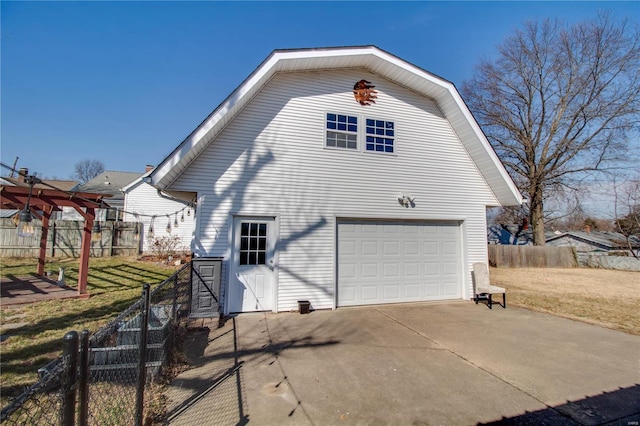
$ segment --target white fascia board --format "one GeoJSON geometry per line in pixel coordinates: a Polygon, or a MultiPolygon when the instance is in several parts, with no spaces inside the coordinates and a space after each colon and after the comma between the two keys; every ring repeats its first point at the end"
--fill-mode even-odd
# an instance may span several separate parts
{"type": "Polygon", "coordinates": [[[130,183],[124,187],[119,190],[123,192],[126,193],[127,193],[133,189],[137,186],[142,182],[143,177],[147,176],[145,175],[143,175],[130,183]]]}
{"type": "Polygon", "coordinates": [[[481,144],[494,169],[492,170],[484,170],[480,169],[481,173],[489,184],[496,197],[502,206],[510,206],[521,205],[523,202],[523,197],[519,190],[510,176],[480,127],[453,84],[451,82],[451,87],[450,94],[454,99],[459,109],[459,113],[463,114],[466,123],[471,127],[473,132],[477,139],[477,143],[481,144]],[[496,184],[499,184],[507,186],[501,191],[497,191],[496,184]]]}
{"type": "Polygon", "coordinates": [[[207,142],[207,135],[224,121],[225,116],[235,113],[243,105],[241,101],[251,97],[246,95],[252,94],[253,90],[272,75],[274,66],[277,60],[273,54],[246,80],[204,121],[155,169],[150,174],[152,185],[164,190],[181,171],[176,172],[174,168],[179,166],[182,161],[190,162],[204,149],[207,142]]]}

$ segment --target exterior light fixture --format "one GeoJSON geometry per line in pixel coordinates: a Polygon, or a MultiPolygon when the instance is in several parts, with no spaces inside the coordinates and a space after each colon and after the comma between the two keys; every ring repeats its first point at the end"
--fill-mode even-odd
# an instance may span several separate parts
{"type": "Polygon", "coordinates": [[[154,217],[153,215],[149,226],[148,232],[148,236],[151,238],[155,237],[154,236],[154,231],[153,224],[155,219],[155,215],[154,217]]]}
{"type": "Polygon", "coordinates": [[[190,216],[190,208],[188,208],[187,211],[187,216],[190,216]]]}
{"type": "Polygon", "coordinates": [[[181,215],[181,217],[180,221],[183,222],[184,222],[184,208],[181,215]]]}
{"type": "Polygon", "coordinates": [[[19,219],[17,229],[17,235],[20,237],[32,237],[35,233],[35,229],[32,222],[32,215],[29,210],[27,205],[25,208],[19,212],[19,219]]]}
{"type": "Polygon", "coordinates": [[[167,215],[168,221],[167,225],[166,230],[167,233],[171,233],[172,229],[171,224],[170,217],[171,216],[167,215]]]}
{"type": "Polygon", "coordinates": [[[414,207],[415,205],[415,196],[414,198],[411,194],[407,195],[400,193],[399,192],[398,199],[399,204],[405,207],[414,207]]]}
{"type": "Polygon", "coordinates": [[[175,215],[174,221],[174,225],[173,223],[174,228],[177,228],[179,225],[177,216],[177,212],[175,215]]]}
{"type": "Polygon", "coordinates": [[[27,201],[24,208],[19,213],[18,219],[17,234],[20,237],[32,237],[35,233],[35,229],[32,222],[33,218],[29,208],[30,201],[32,194],[33,185],[39,180],[33,176],[29,176],[26,181],[29,185],[29,191],[27,201]]]}

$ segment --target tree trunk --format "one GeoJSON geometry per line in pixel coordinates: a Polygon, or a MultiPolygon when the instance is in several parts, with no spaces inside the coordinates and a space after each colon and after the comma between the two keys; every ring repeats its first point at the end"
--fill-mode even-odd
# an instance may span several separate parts
{"type": "Polygon", "coordinates": [[[544,220],[543,197],[543,192],[541,187],[537,186],[530,191],[531,196],[530,205],[530,220],[532,228],[533,240],[534,245],[539,246],[544,246],[546,241],[544,220]]]}

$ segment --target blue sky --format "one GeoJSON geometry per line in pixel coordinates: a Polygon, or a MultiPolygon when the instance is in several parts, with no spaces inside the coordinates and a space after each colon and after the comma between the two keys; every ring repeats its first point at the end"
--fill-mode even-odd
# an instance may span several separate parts
{"type": "Polygon", "coordinates": [[[83,159],[100,159],[108,170],[143,172],[146,164],[158,164],[275,49],[373,44],[458,85],[470,77],[479,58],[494,56],[496,46],[524,21],[549,17],[574,22],[595,16],[598,11],[607,10],[640,24],[640,2],[219,2],[1,2],[1,161],[11,165],[18,155],[18,165],[45,177],[65,179],[72,174],[74,164],[83,159]]]}

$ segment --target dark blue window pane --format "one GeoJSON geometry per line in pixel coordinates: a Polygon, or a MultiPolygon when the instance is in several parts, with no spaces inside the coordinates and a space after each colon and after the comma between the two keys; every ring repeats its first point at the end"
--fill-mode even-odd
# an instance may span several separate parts
{"type": "Polygon", "coordinates": [[[374,120],[370,119],[367,119],[366,121],[366,125],[369,126],[373,126],[374,124],[374,120]]]}
{"type": "Polygon", "coordinates": [[[327,128],[332,129],[336,129],[336,123],[334,122],[328,122],[327,124],[327,128]]]}
{"type": "Polygon", "coordinates": [[[328,113],[327,116],[327,120],[331,121],[335,121],[336,119],[336,114],[332,114],[328,113]]]}
{"type": "Polygon", "coordinates": [[[376,130],[376,134],[379,135],[384,135],[384,129],[380,128],[377,128],[376,130]]]}
{"type": "Polygon", "coordinates": [[[383,144],[384,142],[384,138],[376,138],[376,143],[379,144],[383,144]]]}
{"type": "Polygon", "coordinates": [[[383,145],[376,145],[376,151],[383,151],[384,148],[383,145]]]}
{"type": "Polygon", "coordinates": [[[392,153],[393,151],[393,146],[386,146],[385,148],[385,152],[389,152],[392,153]]]}
{"type": "Polygon", "coordinates": [[[384,121],[378,120],[376,122],[376,127],[384,127],[384,121]]]}
{"type": "Polygon", "coordinates": [[[355,125],[348,125],[348,131],[353,132],[357,132],[357,126],[355,125]]]}
{"type": "Polygon", "coordinates": [[[389,136],[393,137],[394,135],[394,131],[392,130],[386,130],[386,135],[389,136]]]}
{"type": "Polygon", "coordinates": [[[263,223],[259,224],[259,235],[262,236],[266,236],[267,226],[267,224],[266,223],[263,223]]]}
{"type": "Polygon", "coordinates": [[[342,131],[346,130],[346,124],[342,123],[338,123],[338,130],[344,130],[342,131]]]}
{"type": "Polygon", "coordinates": [[[338,122],[344,122],[342,123],[346,122],[346,116],[342,115],[338,115],[338,122]]]}
{"type": "Polygon", "coordinates": [[[366,147],[367,150],[372,151],[374,150],[374,144],[367,144],[366,147]]]}
{"type": "Polygon", "coordinates": [[[393,129],[394,127],[394,123],[392,122],[386,122],[386,128],[389,129],[393,129]]]}
{"type": "Polygon", "coordinates": [[[385,142],[386,145],[393,145],[393,140],[391,139],[386,139],[385,142]]]}
{"type": "Polygon", "coordinates": [[[357,117],[349,116],[348,118],[348,122],[353,124],[357,124],[357,117]]]}
{"type": "Polygon", "coordinates": [[[373,127],[367,127],[367,133],[374,134],[375,131],[373,127]]]}
{"type": "Polygon", "coordinates": [[[371,143],[375,142],[374,141],[374,137],[372,136],[367,136],[366,138],[366,142],[371,143]]]}

